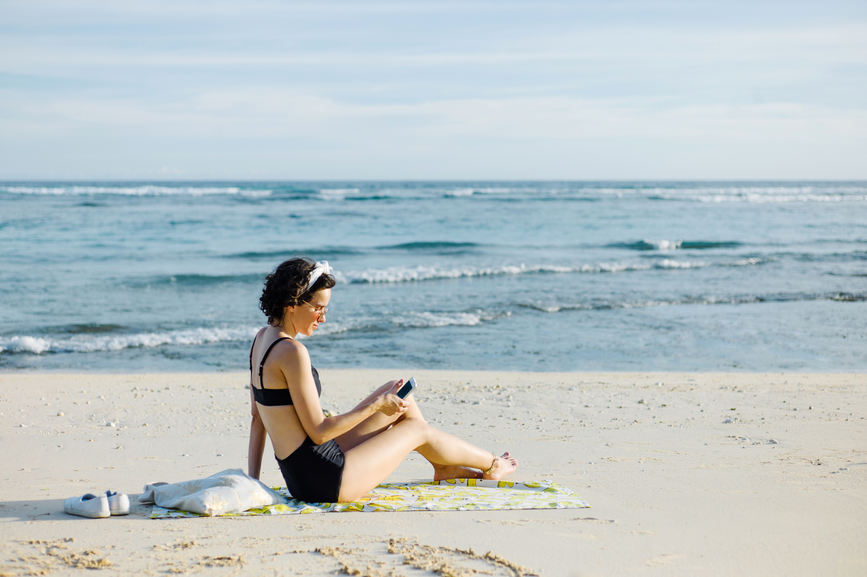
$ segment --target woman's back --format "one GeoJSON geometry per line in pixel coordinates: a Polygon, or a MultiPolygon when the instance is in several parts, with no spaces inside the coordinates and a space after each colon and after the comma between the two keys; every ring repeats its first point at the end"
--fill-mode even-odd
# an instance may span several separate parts
{"type": "MultiPolygon", "coordinates": [[[[281,336],[280,331],[272,327],[266,327],[258,333],[251,350],[251,376],[250,385],[257,403],[259,414],[271,440],[277,458],[285,458],[296,450],[307,436],[296,411],[286,377],[287,373],[294,373],[293,367],[284,367],[285,362],[292,348],[304,346],[286,336],[281,336]]],[[[312,374],[317,390],[321,388],[317,379],[312,374]]]]}

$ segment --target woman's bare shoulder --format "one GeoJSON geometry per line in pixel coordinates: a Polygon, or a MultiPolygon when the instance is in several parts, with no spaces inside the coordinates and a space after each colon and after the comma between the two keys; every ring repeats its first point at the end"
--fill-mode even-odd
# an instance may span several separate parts
{"type": "Polygon", "coordinates": [[[281,332],[278,333],[272,332],[269,337],[269,331],[273,331],[274,327],[266,326],[258,331],[255,340],[255,350],[258,350],[260,355],[265,349],[271,349],[268,355],[269,363],[274,362],[278,364],[296,364],[300,362],[303,366],[305,359],[307,364],[310,364],[309,355],[305,346],[296,340],[281,332]]]}
{"type": "Polygon", "coordinates": [[[303,368],[304,364],[310,365],[310,359],[308,351],[304,345],[295,339],[286,339],[276,344],[272,354],[279,358],[282,364],[301,365],[299,368],[303,368]]]}

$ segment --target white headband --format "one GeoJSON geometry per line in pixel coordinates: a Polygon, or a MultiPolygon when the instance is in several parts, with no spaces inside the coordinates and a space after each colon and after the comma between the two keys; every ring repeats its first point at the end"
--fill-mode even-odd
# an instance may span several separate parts
{"type": "Polygon", "coordinates": [[[332,274],[333,270],[329,265],[327,261],[318,261],[315,265],[309,276],[307,291],[309,291],[322,274],[332,274]]]}

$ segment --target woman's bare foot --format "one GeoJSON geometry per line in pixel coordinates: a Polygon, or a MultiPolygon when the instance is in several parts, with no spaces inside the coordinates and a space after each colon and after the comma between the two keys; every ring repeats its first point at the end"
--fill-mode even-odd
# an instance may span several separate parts
{"type": "Polygon", "coordinates": [[[517,468],[517,461],[509,455],[506,451],[503,455],[496,459],[489,473],[485,472],[482,477],[483,479],[494,480],[498,480],[514,472],[517,468]]]}
{"type": "Polygon", "coordinates": [[[434,465],[434,481],[437,481],[449,479],[461,479],[474,478],[478,479],[482,478],[482,474],[480,471],[466,467],[454,465],[442,466],[438,465],[434,465]]]}

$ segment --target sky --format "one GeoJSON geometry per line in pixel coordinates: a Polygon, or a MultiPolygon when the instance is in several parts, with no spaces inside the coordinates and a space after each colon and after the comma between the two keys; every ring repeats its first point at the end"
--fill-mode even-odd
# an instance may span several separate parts
{"type": "Polygon", "coordinates": [[[168,0],[81,1],[0,0],[0,179],[5,180],[670,180],[867,180],[867,1],[670,1],[476,2],[262,1],[239,2],[168,0]]]}

